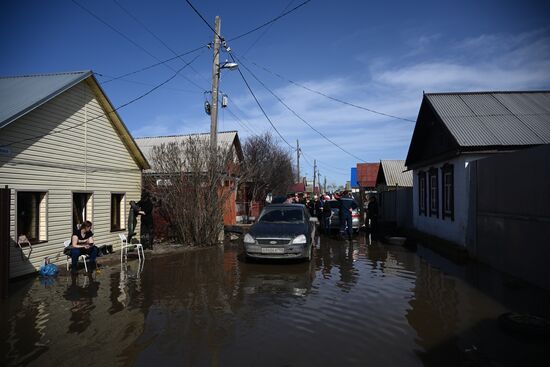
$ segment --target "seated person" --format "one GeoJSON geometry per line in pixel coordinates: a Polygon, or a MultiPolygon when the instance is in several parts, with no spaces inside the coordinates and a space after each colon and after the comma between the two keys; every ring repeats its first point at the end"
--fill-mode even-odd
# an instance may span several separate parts
{"type": "Polygon", "coordinates": [[[84,255],[89,255],[90,259],[90,269],[93,270],[96,266],[97,247],[94,244],[92,228],[92,224],[90,221],[86,221],[81,224],[80,228],[74,232],[71,238],[70,253],[72,261],[72,271],[76,272],[78,268],[78,260],[79,256],[84,255]]]}

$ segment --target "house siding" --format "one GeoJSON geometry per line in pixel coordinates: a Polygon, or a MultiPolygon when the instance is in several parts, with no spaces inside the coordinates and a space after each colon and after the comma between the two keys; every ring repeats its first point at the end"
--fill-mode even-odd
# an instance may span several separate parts
{"type": "MultiPolygon", "coordinates": [[[[452,242],[461,246],[466,246],[468,227],[469,193],[469,162],[484,158],[484,155],[463,155],[456,158],[428,166],[413,170],[413,223],[415,228],[420,231],[452,242]],[[429,206],[426,215],[419,213],[419,197],[418,193],[419,182],[418,173],[421,171],[428,172],[430,168],[437,168],[438,172],[437,176],[438,180],[438,211],[439,215],[429,215],[429,206]],[[441,169],[446,163],[454,165],[454,219],[447,217],[443,218],[441,214],[443,209],[443,200],[442,179],[441,169]]],[[[428,190],[425,194],[429,197],[428,190]]]]}
{"type": "Polygon", "coordinates": [[[83,81],[2,129],[0,137],[0,146],[36,136],[45,135],[38,138],[16,143],[10,146],[11,156],[0,156],[0,186],[8,185],[11,190],[11,203],[10,228],[13,245],[10,251],[10,278],[30,273],[38,269],[46,255],[57,265],[64,265],[63,242],[71,237],[72,229],[72,192],[92,192],[92,218],[95,244],[112,244],[116,250],[120,243],[117,232],[110,232],[110,219],[111,192],[126,192],[126,213],[130,200],[139,200],[141,193],[141,170],[114,128],[87,82],[83,81]],[[16,245],[16,199],[18,190],[47,192],[46,219],[47,241],[34,245],[30,258],[25,257],[16,245]]]}

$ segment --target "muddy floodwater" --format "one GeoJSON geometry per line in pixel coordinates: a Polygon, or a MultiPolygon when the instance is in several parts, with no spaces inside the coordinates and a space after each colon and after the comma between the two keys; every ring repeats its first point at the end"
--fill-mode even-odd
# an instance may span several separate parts
{"type": "Polygon", "coordinates": [[[11,298],[1,301],[1,328],[0,365],[63,366],[89,365],[102,366],[272,366],[550,366],[550,340],[530,339],[500,329],[496,317],[508,311],[527,312],[550,318],[550,295],[477,264],[457,265],[420,246],[413,250],[369,240],[367,236],[361,235],[351,243],[323,237],[317,240],[314,259],[311,263],[243,262],[237,245],[160,255],[148,254],[142,270],[136,260],[129,261],[128,267],[107,266],[91,277],[60,275],[53,281],[26,279],[13,284],[11,298]]]}

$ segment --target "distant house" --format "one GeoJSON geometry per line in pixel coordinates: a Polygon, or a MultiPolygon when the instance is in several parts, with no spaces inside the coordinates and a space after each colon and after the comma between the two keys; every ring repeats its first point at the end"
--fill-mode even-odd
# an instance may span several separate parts
{"type": "Polygon", "coordinates": [[[413,176],[411,171],[407,170],[405,164],[405,160],[381,160],[376,181],[376,187],[383,190],[408,187],[413,187],[413,176]]]}
{"type": "Polygon", "coordinates": [[[358,163],[356,166],[357,170],[356,171],[358,185],[360,188],[362,194],[366,192],[376,192],[376,182],[380,165],[380,163],[358,163]]]}
{"type": "MultiPolygon", "coordinates": [[[[234,168],[238,166],[243,160],[243,153],[239,137],[237,131],[227,131],[217,133],[217,143],[220,148],[226,149],[232,158],[230,164],[235,165],[227,168],[227,180],[225,180],[224,185],[227,189],[232,190],[226,203],[224,211],[224,225],[232,225],[236,223],[237,211],[237,200],[236,183],[237,173],[234,168]]],[[[191,139],[198,139],[208,144],[210,137],[210,133],[200,133],[196,134],[192,134],[164,136],[136,138],[136,142],[147,158],[151,160],[153,148],[162,144],[173,143],[183,144],[191,139]]]]}
{"type": "Polygon", "coordinates": [[[10,278],[34,272],[47,256],[57,264],[64,263],[63,242],[70,239],[73,229],[85,220],[92,220],[95,244],[113,244],[116,250],[119,243],[118,234],[125,231],[128,205],[130,200],[139,200],[141,195],[141,170],[149,168],[149,164],[98,83],[91,71],[9,77],[0,77],[0,187],[8,186],[11,191],[10,228],[11,245],[10,268],[10,278]],[[16,244],[23,235],[28,239],[33,249],[25,243],[21,250],[16,244]]]}
{"type": "MultiPolygon", "coordinates": [[[[414,189],[413,202],[413,222],[416,229],[450,241],[463,246],[467,244],[470,222],[470,176],[469,163],[493,155],[550,143],[550,92],[483,92],[461,93],[430,93],[424,95],[406,160],[407,169],[413,170],[414,189]]],[[[513,176],[510,180],[510,185],[518,178],[513,176]]]]}

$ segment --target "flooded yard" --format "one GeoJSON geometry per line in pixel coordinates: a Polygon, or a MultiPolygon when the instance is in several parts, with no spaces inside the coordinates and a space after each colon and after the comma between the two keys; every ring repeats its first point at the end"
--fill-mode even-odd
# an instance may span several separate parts
{"type": "Polygon", "coordinates": [[[497,316],[509,311],[527,312],[550,317],[550,295],[476,264],[456,265],[421,247],[414,251],[373,241],[362,234],[351,243],[324,237],[318,238],[313,262],[280,263],[243,261],[238,245],[149,256],[141,270],[137,261],[130,261],[127,266],[107,266],[91,276],[60,275],[53,282],[38,279],[23,280],[13,284],[10,298],[2,301],[0,364],[41,366],[94,365],[148,366],[153,365],[214,366],[550,366],[549,340],[529,339],[499,329],[497,316]]]}

